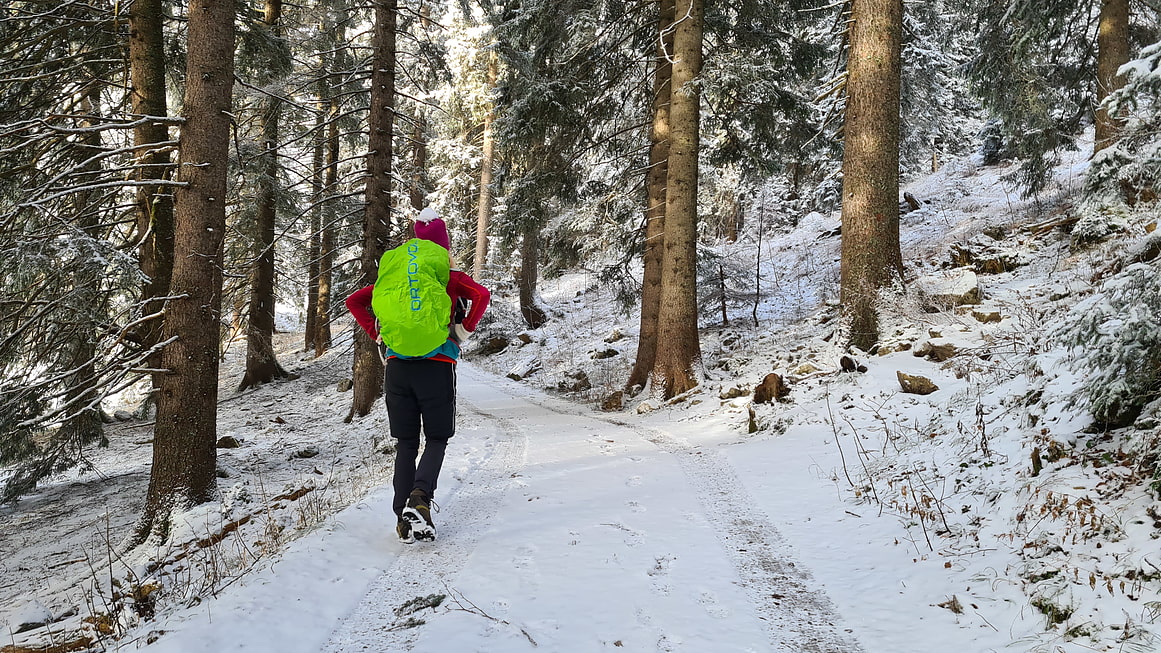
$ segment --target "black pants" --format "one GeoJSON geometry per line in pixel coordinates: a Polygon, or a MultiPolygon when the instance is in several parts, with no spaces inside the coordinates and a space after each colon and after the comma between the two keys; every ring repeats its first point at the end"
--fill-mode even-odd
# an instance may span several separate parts
{"type": "Polygon", "coordinates": [[[392,359],[387,360],[385,376],[385,396],[391,434],[398,440],[393,480],[394,494],[393,507],[396,515],[400,515],[412,490],[421,488],[429,497],[434,496],[448,440],[455,434],[456,388],[455,365],[449,362],[426,359],[392,359]],[[423,456],[419,456],[421,429],[425,440],[423,456]]]}

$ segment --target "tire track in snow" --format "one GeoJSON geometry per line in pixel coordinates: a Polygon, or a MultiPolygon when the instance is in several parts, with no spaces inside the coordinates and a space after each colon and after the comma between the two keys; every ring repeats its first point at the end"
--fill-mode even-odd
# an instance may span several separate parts
{"type": "Polygon", "coordinates": [[[849,629],[842,627],[843,620],[823,590],[817,586],[808,569],[796,561],[788,543],[744,488],[732,466],[720,452],[698,448],[663,430],[592,413],[551,397],[516,394],[493,385],[493,389],[555,413],[608,424],[627,430],[673,456],[678,461],[686,479],[697,495],[704,516],[719,537],[723,548],[771,639],[785,653],[862,653],[862,649],[849,629]]]}
{"type": "Polygon", "coordinates": [[[708,452],[698,449],[663,431],[649,427],[639,427],[608,418],[609,423],[626,427],[677,458],[687,478],[695,489],[705,515],[721,539],[723,547],[772,638],[788,652],[819,653],[860,653],[862,649],[848,629],[841,629],[842,618],[823,590],[817,587],[808,569],[795,561],[787,542],[743,487],[733,468],[720,452],[708,452]]]}
{"type": "MultiPolygon", "coordinates": [[[[337,627],[323,651],[327,653],[381,652],[410,650],[421,633],[421,627],[398,627],[408,616],[397,617],[394,610],[413,599],[434,594],[446,594],[477,546],[481,533],[497,512],[514,475],[522,466],[527,444],[526,435],[513,421],[482,410],[461,396],[459,400],[460,409],[496,424],[496,433],[490,437],[492,450],[482,464],[470,469],[460,484],[445,500],[447,507],[437,514],[438,539],[434,544],[418,543],[407,545],[395,561],[371,586],[358,608],[337,627]]],[[[474,377],[468,376],[465,380],[478,384],[474,377]]]]}

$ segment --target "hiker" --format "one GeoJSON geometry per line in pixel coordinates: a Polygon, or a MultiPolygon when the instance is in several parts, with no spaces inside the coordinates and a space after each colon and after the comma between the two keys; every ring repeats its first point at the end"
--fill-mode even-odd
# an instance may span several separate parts
{"type": "Polygon", "coordinates": [[[424,208],[414,222],[415,238],[383,255],[376,284],[362,288],[346,299],[346,306],[361,327],[385,352],[385,396],[391,435],[397,439],[393,485],[398,537],[406,543],[435,540],[435,530],[431,516],[431,505],[448,442],[455,430],[456,400],[455,366],[463,343],[473,334],[489,302],[490,292],[454,266],[449,250],[449,236],[446,226],[433,209],[424,208]],[[471,305],[457,322],[456,308],[466,299],[471,305]],[[423,456],[419,457],[421,425],[425,440],[423,456]],[[406,322],[414,317],[424,324],[406,322]]]}

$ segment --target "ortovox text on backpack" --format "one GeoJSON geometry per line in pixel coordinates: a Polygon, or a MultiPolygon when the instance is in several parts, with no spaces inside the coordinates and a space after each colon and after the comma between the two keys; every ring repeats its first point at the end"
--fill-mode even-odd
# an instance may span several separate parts
{"type": "Polygon", "coordinates": [[[423,239],[411,239],[402,245],[386,252],[381,258],[372,296],[372,310],[380,324],[380,335],[385,345],[394,353],[404,356],[425,356],[446,342],[451,312],[451,300],[447,293],[450,268],[448,251],[439,245],[423,239]]]}

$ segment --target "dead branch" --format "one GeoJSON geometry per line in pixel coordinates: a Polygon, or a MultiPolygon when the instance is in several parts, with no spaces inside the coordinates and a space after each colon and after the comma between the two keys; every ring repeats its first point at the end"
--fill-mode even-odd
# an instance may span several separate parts
{"type": "Polygon", "coordinates": [[[95,642],[87,636],[82,636],[76,639],[59,644],[38,646],[6,645],[0,649],[0,653],[70,653],[89,650],[95,642]]]}

